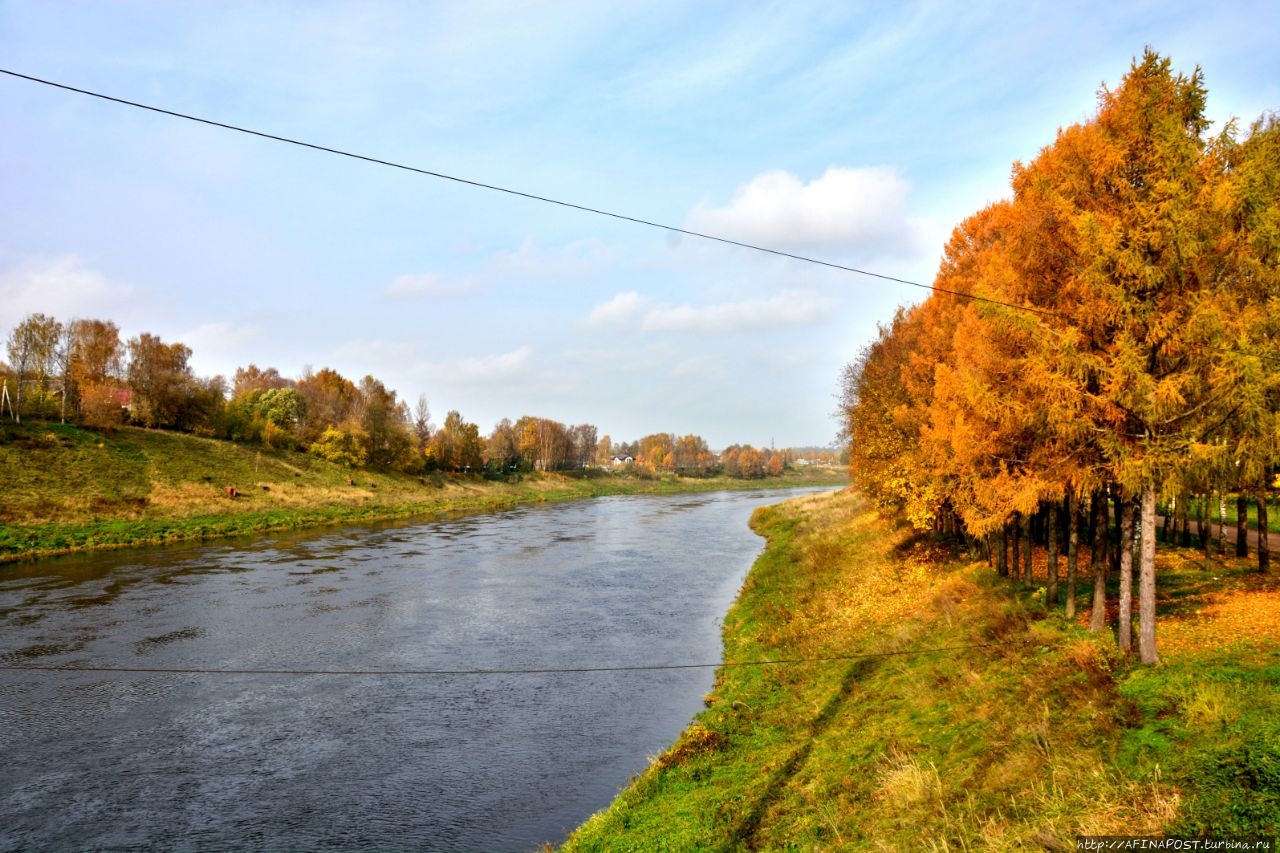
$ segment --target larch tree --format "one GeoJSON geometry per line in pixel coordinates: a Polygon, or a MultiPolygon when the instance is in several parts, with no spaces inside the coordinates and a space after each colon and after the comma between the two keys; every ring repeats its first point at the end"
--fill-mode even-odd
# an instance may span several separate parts
{"type": "Polygon", "coordinates": [[[841,413],[854,481],[881,504],[897,505],[920,527],[934,514],[958,510],[970,533],[999,532],[996,566],[1004,574],[1004,532],[1014,519],[1028,519],[1044,507],[1053,566],[1060,508],[1067,520],[1068,614],[1073,613],[1081,514],[1091,515],[1094,580],[1093,629],[1105,628],[1107,554],[1114,555],[1121,573],[1121,642],[1127,644],[1133,563],[1137,568],[1138,654],[1145,663],[1155,662],[1155,504],[1158,489],[1175,501],[1174,534],[1195,506],[1205,532],[1209,496],[1232,487],[1264,504],[1280,460],[1280,283],[1276,278],[1280,251],[1280,137],[1274,117],[1256,123],[1243,143],[1229,131],[1210,141],[1201,74],[1174,74],[1169,61],[1148,49],[1113,90],[1103,88],[1094,118],[1068,127],[1028,165],[1015,164],[1012,199],[983,210],[957,227],[936,280],[937,293],[917,307],[901,310],[842,376],[841,413]],[[1108,500],[1116,498],[1120,541],[1110,543],[1108,500]]]}
{"type": "Polygon", "coordinates": [[[1096,118],[1062,132],[1053,146],[1052,183],[1041,187],[1042,202],[1067,228],[1062,245],[1065,267],[1073,273],[1062,284],[1058,311],[1069,311],[1076,357],[1066,367],[1083,407],[1080,423],[1093,430],[1110,478],[1141,499],[1142,550],[1139,571],[1139,654],[1144,662],[1156,662],[1154,516],[1157,487],[1176,478],[1187,457],[1189,436],[1215,416],[1219,407],[1239,386],[1240,375],[1220,349],[1226,317],[1210,283],[1200,280],[1195,261],[1206,248],[1201,206],[1205,92],[1198,70],[1189,77],[1172,73],[1169,61],[1148,50],[1113,91],[1103,89],[1096,118]]]}
{"type": "MultiPolygon", "coordinates": [[[[933,476],[921,445],[922,428],[927,418],[932,397],[933,369],[940,359],[935,347],[950,347],[950,331],[931,324],[943,302],[931,299],[911,309],[899,311],[890,325],[880,329],[878,339],[864,349],[858,360],[847,366],[843,374],[840,408],[844,434],[850,450],[850,478],[882,506],[899,506],[918,529],[931,528],[945,499],[940,482],[933,476]]],[[[745,451],[739,451],[738,465],[746,471],[745,451]]]]}
{"type": "MultiPolygon", "coordinates": [[[[1270,552],[1267,530],[1267,500],[1280,457],[1280,286],[1280,119],[1273,115],[1255,122],[1244,142],[1237,142],[1232,125],[1220,136],[1207,159],[1214,179],[1207,188],[1206,216],[1214,223],[1215,246],[1201,262],[1206,275],[1214,276],[1235,314],[1228,339],[1237,351],[1240,367],[1244,374],[1240,392],[1223,412],[1227,449],[1236,470],[1240,501],[1252,496],[1258,511],[1258,564],[1261,571],[1268,569],[1270,552]]],[[[1243,528],[1237,528],[1238,543],[1244,537],[1243,528]]]]}

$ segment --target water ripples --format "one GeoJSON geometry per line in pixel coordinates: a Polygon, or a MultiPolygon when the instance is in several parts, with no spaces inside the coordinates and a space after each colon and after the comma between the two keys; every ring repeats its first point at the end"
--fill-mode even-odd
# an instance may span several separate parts
{"type": "MultiPolygon", "coordinates": [[[[0,731],[6,758],[0,781],[0,850],[134,847],[297,849],[527,850],[562,836],[603,805],[685,726],[710,684],[711,670],[433,678],[49,672],[0,670],[0,731]]],[[[700,662],[719,659],[719,621],[761,543],[745,526],[753,507],[783,499],[777,492],[666,497],[610,498],[415,525],[274,537],[255,546],[166,549],[52,561],[0,575],[0,660],[8,665],[337,670],[466,670],[700,662]]]]}

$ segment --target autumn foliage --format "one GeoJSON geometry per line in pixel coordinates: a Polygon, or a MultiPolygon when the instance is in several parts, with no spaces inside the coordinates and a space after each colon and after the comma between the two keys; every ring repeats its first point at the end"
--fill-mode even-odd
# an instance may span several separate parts
{"type": "MultiPolygon", "coordinates": [[[[1087,549],[1101,595],[1110,556],[1127,571],[1108,535],[1107,501],[1115,500],[1117,527],[1132,506],[1135,534],[1120,547],[1138,568],[1139,655],[1155,663],[1155,538],[1158,502],[1176,520],[1185,519],[1190,495],[1227,491],[1264,499],[1280,457],[1276,417],[1280,409],[1280,354],[1276,342],[1280,288],[1280,121],[1271,115],[1241,133],[1233,122],[1210,137],[1202,74],[1175,74],[1169,60],[1147,50],[1115,89],[1102,89],[1094,117],[1066,128],[1031,162],[1013,166],[1012,197],[976,213],[954,229],[929,300],[899,313],[843,375],[842,413],[854,481],[884,505],[900,507],[918,528],[941,527],[987,543],[1000,570],[1018,575],[1021,547],[1033,535],[1048,543],[1050,590],[1056,592],[1058,548],[1068,558],[1068,609],[1074,609],[1074,568],[1087,549]],[[1094,540],[1080,538],[1090,516],[1097,518],[1094,540]]],[[[1122,646],[1130,628],[1120,625],[1122,646]]]]}
{"type": "Polygon", "coordinates": [[[237,369],[229,384],[223,376],[197,377],[190,365],[191,347],[144,333],[124,343],[114,322],[83,319],[65,323],[41,313],[27,315],[11,332],[5,346],[10,362],[0,364],[0,418],[68,421],[101,431],[129,424],[262,445],[269,450],[303,450],[331,462],[355,468],[394,469],[412,473],[447,472],[508,476],[534,471],[578,471],[606,469],[618,475],[704,477],[719,475],[748,479],[781,475],[797,454],[734,444],[719,455],[697,434],[654,433],[634,442],[614,442],[591,424],[568,425],[549,418],[524,415],[514,422],[504,417],[487,437],[457,410],[449,411],[440,425],[432,423],[425,394],[412,408],[381,381],[369,375],[356,382],[327,367],[293,379],[254,364],[237,369]]]}

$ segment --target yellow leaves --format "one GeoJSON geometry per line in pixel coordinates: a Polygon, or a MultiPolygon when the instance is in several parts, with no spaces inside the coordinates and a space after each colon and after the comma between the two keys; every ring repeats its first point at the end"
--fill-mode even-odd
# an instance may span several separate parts
{"type": "Polygon", "coordinates": [[[1184,591],[1174,602],[1162,598],[1159,642],[1162,656],[1193,655],[1242,646],[1274,647],[1280,640],[1280,573],[1260,574],[1245,568],[1249,562],[1225,561],[1206,566],[1192,551],[1174,550],[1161,554],[1160,573],[1164,576],[1179,575],[1178,584],[1184,591]]]}
{"type": "MultiPolygon", "coordinates": [[[[946,562],[948,552],[923,539],[908,545],[914,533],[905,527],[886,537],[884,524],[858,495],[847,493],[818,495],[783,505],[781,511],[807,519],[803,535],[796,540],[803,543],[806,575],[824,579],[813,587],[811,596],[792,607],[783,630],[787,636],[812,646],[812,653],[846,652],[849,638],[871,628],[894,626],[915,613],[931,612],[943,578],[938,567],[946,562]]],[[[955,598],[964,598],[963,588],[951,587],[947,594],[955,598]]]]}
{"type": "Polygon", "coordinates": [[[1181,411],[1187,401],[1183,391],[1190,378],[1186,375],[1174,374],[1157,382],[1152,391],[1153,415],[1158,419],[1171,416],[1181,411]]]}
{"type": "Polygon", "coordinates": [[[853,454],[863,482],[894,496],[915,526],[929,527],[939,504],[949,501],[976,533],[1004,522],[1010,512],[1027,512],[1069,482],[1174,483],[1207,460],[1220,463],[1228,440],[1244,473],[1275,461],[1274,372],[1260,357],[1238,357],[1232,350],[1274,351],[1275,306],[1267,303],[1267,284],[1277,280],[1273,258],[1280,240],[1274,200],[1279,179],[1280,121],[1254,131],[1258,140],[1247,159],[1232,140],[1205,140],[1204,93],[1198,76],[1174,75],[1170,61],[1149,52],[1101,102],[1095,118],[1067,128],[1030,163],[1015,168],[1013,199],[979,210],[955,228],[936,281],[939,289],[987,298],[965,301],[941,292],[897,317],[862,363],[863,394],[848,410],[881,435],[853,454]],[[857,412],[874,395],[871,414],[857,412]]]}
{"type": "Polygon", "coordinates": [[[1280,590],[1264,591],[1231,590],[1214,596],[1208,603],[1188,613],[1166,618],[1162,624],[1160,641],[1163,654],[1187,654],[1229,647],[1244,642],[1274,644],[1280,642],[1280,590]]]}

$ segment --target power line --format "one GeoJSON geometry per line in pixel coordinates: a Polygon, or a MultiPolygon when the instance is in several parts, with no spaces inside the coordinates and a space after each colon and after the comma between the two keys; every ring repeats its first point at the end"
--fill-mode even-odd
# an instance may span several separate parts
{"type": "Polygon", "coordinates": [[[303,669],[99,666],[51,665],[0,665],[0,672],[23,672],[137,674],[289,676],[419,677],[441,677],[604,673],[617,672],[638,672],[832,663],[869,659],[911,656],[962,651],[1010,645],[1014,643],[979,643],[942,647],[886,652],[878,652],[810,658],[798,658],[712,663],[566,667],[514,668],[451,670],[369,670],[359,669],[337,670],[303,669]]]}
{"type": "MultiPolygon", "coordinates": [[[[642,218],[409,165],[188,114],[44,79],[0,67],[0,73],[19,79],[121,105],[281,143],[378,165],[613,219],[814,265],[860,275],[1045,317],[1074,322],[1070,315],[1050,309],[1015,303],[918,282],[808,256],[666,224],[642,218]]],[[[1280,357],[1262,353],[1247,353],[1223,347],[1191,343],[1188,348],[1237,356],[1253,355],[1265,361],[1280,363],[1280,357]]]]}
{"type": "Polygon", "coordinates": [[[674,233],[873,278],[1046,316],[1063,317],[1059,312],[1028,306],[1023,306],[973,294],[952,290],[803,255],[665,224],[642,218],[527,192],[296,139],[197,116],[105,94],[1,68],[0,72],[8,76],[121,105],[282,143],[501,193],[674,233]]]}

